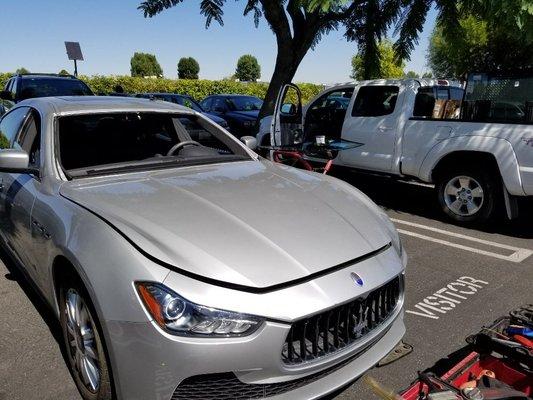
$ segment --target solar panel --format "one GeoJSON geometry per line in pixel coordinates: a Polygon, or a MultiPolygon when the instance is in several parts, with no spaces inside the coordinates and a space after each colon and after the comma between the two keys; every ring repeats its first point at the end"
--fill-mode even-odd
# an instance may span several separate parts
{"type": "Polygon", "coordinates": [[[83,61],[84,60],[83,56],[79,42],[65,42],[65,45],[67,53],[69,60],[79,60],[83,61]]]}

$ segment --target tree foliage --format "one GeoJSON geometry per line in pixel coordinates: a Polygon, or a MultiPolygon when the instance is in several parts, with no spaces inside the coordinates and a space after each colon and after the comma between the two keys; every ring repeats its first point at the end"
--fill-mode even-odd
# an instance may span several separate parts
{"type": "Polygon", "coordinates": [[[17,74],[27,74],[31,72],[27,69],[23,67],[19,68],[14,72],[17,74]]]}
{"type": "Polygon", "coordinates": [[[378,44],[377,49],[379,57],[379,62],[376,68],[372,68],[372,71],[369,72],[365,70],[366,66],[363,55],[359,53],[352,58],[352,71],[351,78],[356,80],[375,79],[400,78],[404,76],[404,72],[405,62],[398,62],[395,58],[392,41],[385,39],[378,44]]]}
{"type": "Polygon", "coordinates": [[[415,79],[420,77],[419,74],[414,71],[410,70],[405,73],[404,77],[407,78],[415,79]]]}
{"type": "Polygon", "coordinates": [[[162,69],[155,56],[156,55],[145,53],[135,52],[130,62],[131,66],[131,73],[132,77],[162,77],[163,73],[162,69]]]}
{"type": "Polygon", "coordinates": [[[424,74],[423,72],[422,78],[428,79],[432,79],[433,78],[433,74],[430,72],[425,72],[424,74]]]}
{"type": "Polygon", "coordinates": [[[199,79],[200,66],[198,62],[192,57],[184,57],[179,60],[178,65],[178,75],[180,79],[199,79]]]}
{"type": "Polygon", "coordinates": [[[431,36],[427,57],[429,66],[437,77],[459,77],[468,72],[504,69],[514,69],[531,67],[533,63],[533,52],[531,48],[532,44],[526,46],[528,33],[523,29],[516,29],[504,23],[500,25],[493,20],[493,16],[482,17],[480,11],[475,14],[471,13],[461,18],[459,22],[460,27],[457,35],[453,36],[447,35],[443,26],[437,25],[431,36]]]}
{"type": "Polygon", "coordinates": [[[261,76],[261,68],[258,62],[257,58],[252,55],[247,54],[240,57],[237,63],[235,77],[241,81],[254,81],[258,80],[261,76]]]}
{"type": "Polygon", "coordinates": [[[59,75],[70,75],[68,71],[64,69],[62,69],[59,73],[59,75]]]}

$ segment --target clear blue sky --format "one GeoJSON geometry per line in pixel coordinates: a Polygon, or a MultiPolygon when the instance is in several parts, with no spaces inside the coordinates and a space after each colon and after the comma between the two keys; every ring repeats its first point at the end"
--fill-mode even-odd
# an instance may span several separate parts
{"type": "MultiPolygon", "coordinates": [[[[0,71],[13,71],[22,66],[34,72],[57,72],[64,68],[72,72],[73,68],[65,53],[64,41],[80,41],[86,62],[79,63],[79,72],[83,74],[129,74],[129,60],[136,50],[155,54],[167,77],[176,77],[176,63],[181,56],[192,56],[199,61],[201,68],[200,77],[207,79],[219,79],[233,74],[238,56],[249,53],[257,57],[262,67],[262,80],[269,80],[273,70],[276,52],[275,40],[264,19],[257,30],[254,26],[252,17],[242,17],[244,0],[236,1],[228,0],[225,9],[225,27],[220,27],[215,21],[207,31],[204,26],[205,20],[199,13],[198,1],[190,0],[151,19],[145,19],[140,11],[136,9],[141,0],[41,0],[9,1],[3,0],[2,5],[2,31],[10,34],[4,35],[0,49],[0,71]]],[[[356,45],[345,41],[340,30],[324,38],[317,47],[306,56],[294,81],[324,83],[343,82],[349,80],[351,56],[357,51],[356,45]]],[[[435,14],[433,10],[428,17],[424,31],[406,69],[421,73],[425,71],[427,42],[435,21],[435,14]]]]}

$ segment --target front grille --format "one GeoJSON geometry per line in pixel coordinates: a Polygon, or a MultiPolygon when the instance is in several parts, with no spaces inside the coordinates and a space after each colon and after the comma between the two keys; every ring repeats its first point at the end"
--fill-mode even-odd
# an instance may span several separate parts
{"type": "Polygon", "coordinates": [[[391,281],[369,293],[365,298],[358,298],[347,303],[327,311],[298,321],[293,323],[285,341],[282,351],[282,361],[288,365],[294,365],[311,361],[336,352],[354,343],[375,329],[390,317],[399,301],[402,290],[403,278],[399,276],[391,281]]]}
{"type": "Polygon", "coordinates": [[[349,358],[323,371],[307,376],[290,381],[267,384],[249,384],[241,382],[233,373],[224,373],[200,375],[190,377],[186,379],[177,387],[172,396],[171,400],[232,400],[261,399],[283,394],[297,389],[323,378],[328,375],[338,370],[354,360],[357,355],[349,358]]]}

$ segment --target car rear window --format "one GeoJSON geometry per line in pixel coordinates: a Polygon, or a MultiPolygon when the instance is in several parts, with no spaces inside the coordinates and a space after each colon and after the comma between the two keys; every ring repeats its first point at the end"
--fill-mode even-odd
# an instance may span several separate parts
{"type": "Polygon", "coordinates": [[[55,78],[40,78],[25,78],[21,79],[19,95],[18,96],[19,101],[30,98],[61,96],[78,96],[93,95],[93,94],[86,84],[79,80],[68,78],[61,79],[55,78]]]}
{"type": "Polygon", "coordinates": [[[59,150],[62,167],[67,171],[89,169],[118,164],[134,167],[155,164],[162,164],[167,161],[205,160],[205,163],[221,161],[232,156],[250,158],[246,151],[222,131],[196,116],[161,113],[138,112],[134,113],[115,113],[66,116],[59,118],[59,150]],[[186,141],[195,141],[198,145],[189,145],[182,151],[176,153],[172,156],[167,156],[170,149],[177,144],[186,141]]]}

